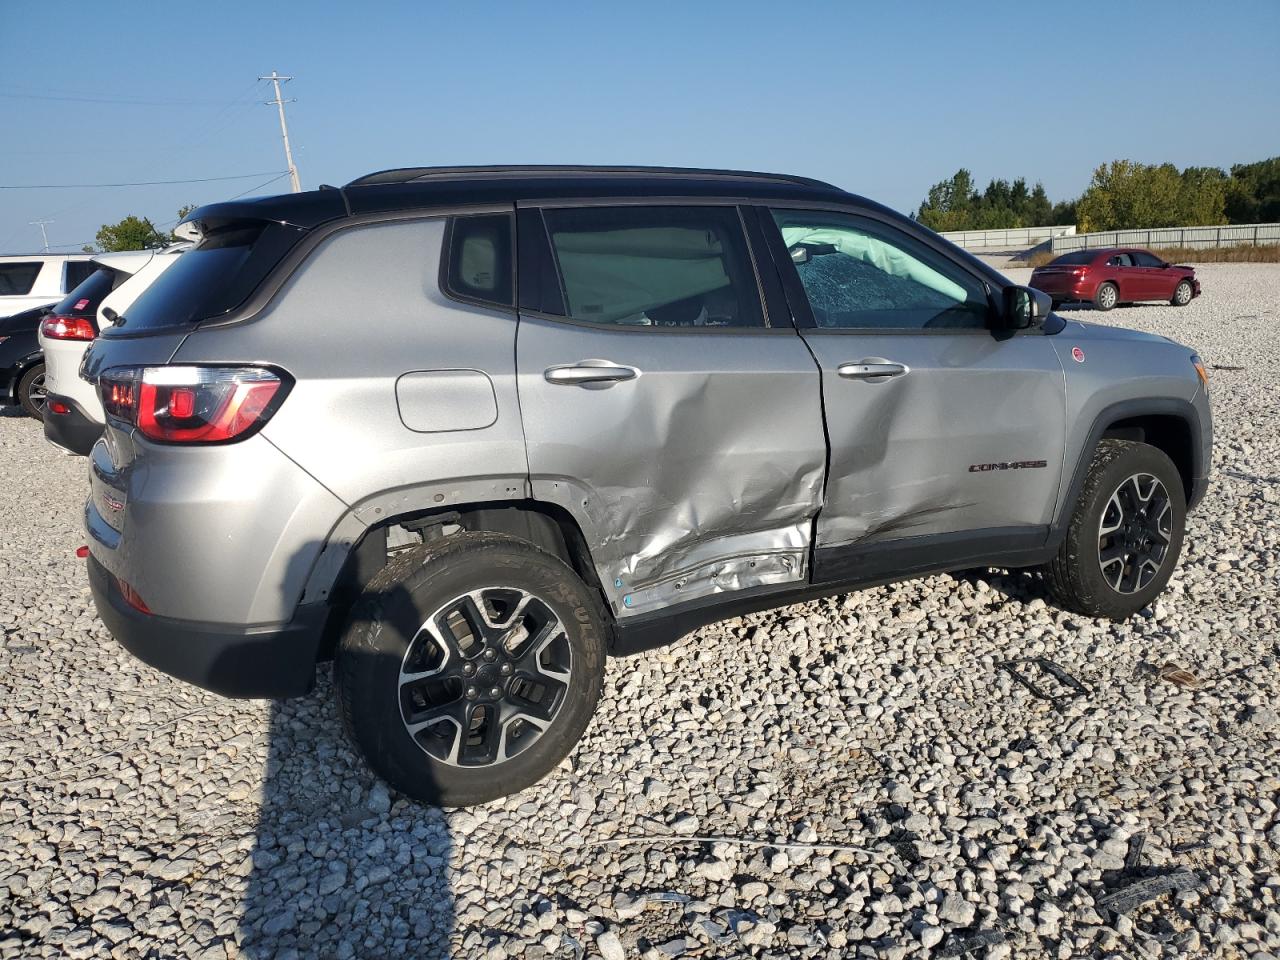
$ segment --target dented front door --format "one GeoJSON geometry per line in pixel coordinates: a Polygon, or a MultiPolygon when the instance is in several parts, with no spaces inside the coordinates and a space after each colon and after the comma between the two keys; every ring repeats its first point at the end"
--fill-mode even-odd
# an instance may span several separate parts
{"type": "Polygon", "coordinates": [[[1060,477],[1063,441],[1063,373],[1044,336],[1021,336],[998,342],[986,332],[902,335],[842,334],[814,330],[803,332],[822,368],[831,457],[825,504],[817,524],[817,547],[866,546],[904,538],[1041,527],[1049,523],[1060,477]],[[865,365],[877,374],[881,363],[900,364],[904,372],[889,376],[857,376],[865,365]]]}
{"type": "Polygon", "coordinates": [[[736,208],[728,205],[712,213],[643,208],[594,214],[546,211],[546,231],[521,213],[521,286],[535,281],[541,263],[550,299],[536,299],[523,289],[517,340],[518,388],[534,497],[568,511],[582,531],[606,593],[621,618],[716,594],[806,579],[812,522],[820,503],[826,454],[817,366],[786,315],[771,318],[760,302],[759,281],[736,208]],[[530,247],[549,237],[545,259],[530,247]]]}
{"type": "Polygon", "coordinates": [[[987,329],[991,296],[984,280],[960,262],[882,217],[807,210],[776,210],[762,218],[780,229],[772,238],[803,336],[821,367],[826,423],[831,449],[824,504],[816,524],[817,566],[839,571],[830,578],[849,579],[879,574],[874,551],[891,550],[887,572],[931,565],[931,554],[964,557],[966,539],[975,558],[1008,542],[1024,548],[1043,541],[1057,494],[1064,444],[1064,375],[1048,339],[1036,332],[999,339],[987,329]]]}

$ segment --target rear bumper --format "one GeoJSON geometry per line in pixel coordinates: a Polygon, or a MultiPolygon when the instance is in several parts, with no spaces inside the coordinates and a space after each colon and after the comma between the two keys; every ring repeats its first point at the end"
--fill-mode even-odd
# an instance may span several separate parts
{"type": "Polygon", "coordinates": [[[77,402],[64,396],[49,394],[44,421],[45,437],[60,447],[78,456],[88,456],[103,429],[103,425],[89,418],[77,402]],[[66,412],[60,413],[54,407],[65,408],[66,412]]]}
{"type": "Polygon", "coordinates": [[[293,619],[284,624],[248,627],[181,620],[144,614],[126,603],[115,579],[92,555],[87,559],[89,580],[98,615],[116,640],[138,659],[174,677],[231,698],[282,698],[307,694],[314,685],[317,657],[329,608],[324,604],[300,605],[293,619]]]}
{"type": "Polygon", "coordinates": [[[1056,301],[1087,301],[1092,299],[1095,292],[1094,285],[1085,281],[1073,281],[1067,280],[1057,281],[1036,279],[1032,286],[1051,296],[1056,301]]]}

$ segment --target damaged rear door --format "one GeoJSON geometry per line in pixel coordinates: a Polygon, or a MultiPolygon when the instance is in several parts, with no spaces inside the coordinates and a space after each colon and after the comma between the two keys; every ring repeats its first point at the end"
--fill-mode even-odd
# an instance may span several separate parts
{"type": "MultiPolygon", "coordinates": [[[[519,212],[520,316],[517,337],[518,386],[534,497],[567,509],[584,534],[603,587],[619,617],[645,613],[712,594],[806,580],[811,529],[820,501],[826,457],[817,366],[791,322],[774,271],[757,271],[742,214],[732,203],[525,205],[519,212]]],[[[750,228],[764,257],[762,234],[753,220],[750,228]]]]}
{"type": "Polygon", "coordinates": [[[1039,330],[999,338],[988,329],[990,302],[986,281],[962,263],[878,215],[815,210],[775,210],[761,217],[764,228],[778,227],[771,241],[801,332],[821,366],[826,420],[831,450],[824,505],[816,523],[815,580],[859,580],[998,559],[1040,547],[1047,534],[1061,474],[1064,440],[1064,374],[1055,351],[1039,330]]]}

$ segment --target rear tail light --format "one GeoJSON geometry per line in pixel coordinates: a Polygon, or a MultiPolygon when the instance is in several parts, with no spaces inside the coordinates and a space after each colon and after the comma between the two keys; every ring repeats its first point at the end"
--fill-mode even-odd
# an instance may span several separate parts
{"type": "Polygon", "coordinates": [[[51,315],[42,322],[42,333],[47,339],[89,341],[95,339],[97,332],[91,320],[87,318],[57,315],[51,315]]]}
{"type": "Polygon", "coordinates": [[[148,439],[166,443],[220,443],[244,439],[265,424],[282,402],[291,384],[284,374],[262,367],[169,366],[140,368],[114,368],[99,377],[99,389],[107,416],[132,424],[148,439]]]}
{"type": "Polygon", "coordinates": [[[71,410],[70,406],[62,401],[54,400],[47,401],[47,408],[50,413],[57,415],[66,415],[70,414],[71,410]]]}

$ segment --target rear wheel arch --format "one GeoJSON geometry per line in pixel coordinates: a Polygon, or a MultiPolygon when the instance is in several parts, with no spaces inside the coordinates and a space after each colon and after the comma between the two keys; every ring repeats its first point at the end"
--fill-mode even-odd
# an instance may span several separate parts
{"type": "Polygon", "coordinates": [[[384,569],[399,547],[412,545],[419,536],[424,543],[442,539],[458,531],[501,533],[529,543],[566,563],[600,599],[601,608],[607,614],[610,606],[601,586],[588,545],[575,519],[560,506],[525,499],[458,504],[386,517],[340,545],[345,559],[340,566],[312,572],[305,595],[329,603],[330,610],[325,638],[321,646],[321,659],[330,658],[348,611],[366,585],[384,569]]]}

